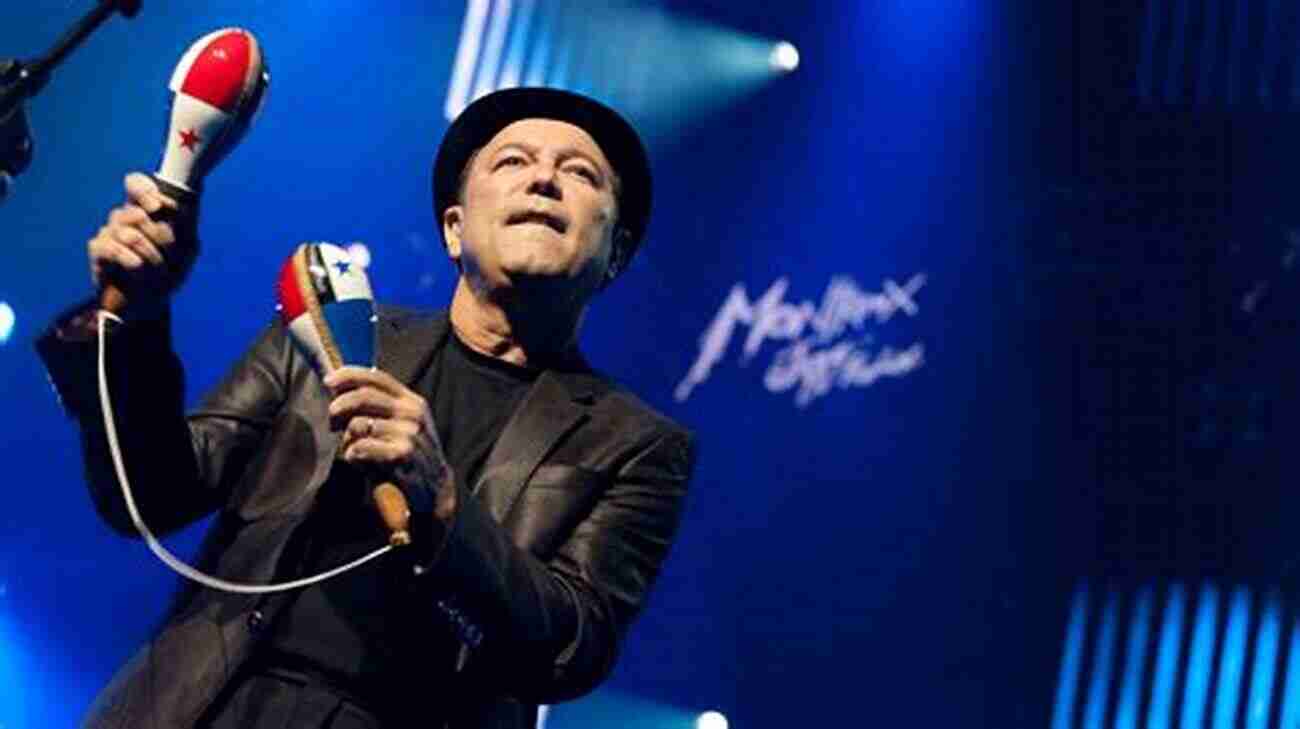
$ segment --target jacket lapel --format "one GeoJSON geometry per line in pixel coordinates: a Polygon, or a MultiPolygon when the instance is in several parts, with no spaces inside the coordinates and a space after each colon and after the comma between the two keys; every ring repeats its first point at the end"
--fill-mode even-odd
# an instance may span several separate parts
{"type": "Polygon", "coordinates": [[[565,437],[590,419],[588,410],[593,398],[580,390],[576,392],[568,386],[566,374],[547,371],[540,375],[506,425],[490,453],[473,488],[473,492],[487,507],[492,516],[500,523],[504,522],[534,471],[565,437]]]}

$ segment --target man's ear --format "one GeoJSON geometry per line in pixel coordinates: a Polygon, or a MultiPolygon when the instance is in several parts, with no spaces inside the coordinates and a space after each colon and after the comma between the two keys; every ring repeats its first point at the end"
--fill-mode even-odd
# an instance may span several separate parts
{"type": "Polygon", "coordinates": [[[603,289],[613,282],[626,267],[631,248],[631,232],[620,226],[615,229],[611,246],[611,252],[605,275],[600,288],[603,289]]]}
{"type": "Polygon", "coordinates": [[[462,209],[460,205],[454,205],[447,208],[444,212],[442,218],[443,236],[449,257],[458,264],[463,250],[462,243],[463,220],[462,215],[462,209]]]}

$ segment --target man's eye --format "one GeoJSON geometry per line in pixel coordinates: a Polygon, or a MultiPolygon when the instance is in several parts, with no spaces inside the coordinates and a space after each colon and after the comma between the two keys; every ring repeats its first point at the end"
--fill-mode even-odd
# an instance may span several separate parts
{"type": "Polygon", "coordinates": [[[497,168],[509,165],[517,165],[523,163],[523,158],[518,156],[510,156],[500,160],[497,164],[497,168]]]}
{"type": "Polygon", "coordinates": [[[577,166],[570,168],[571,171],[583,177],[593,184],[597,184],[597,178],[594,172],[585,167],[577,166]]]}

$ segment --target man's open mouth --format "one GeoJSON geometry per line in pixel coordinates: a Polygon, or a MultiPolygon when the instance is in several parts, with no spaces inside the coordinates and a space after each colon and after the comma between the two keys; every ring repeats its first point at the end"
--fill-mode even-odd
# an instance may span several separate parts
{"type": "Polygon", "coordinates": [[[507,225],[512,225],[524,223],[538,223],[546,225],[554,230],[558,233],[562,234],[567,230],[567,225],[566,221],[557,216],[542,212],[536,211],[524,211],[510,215],[507,221],[507,225]]]}

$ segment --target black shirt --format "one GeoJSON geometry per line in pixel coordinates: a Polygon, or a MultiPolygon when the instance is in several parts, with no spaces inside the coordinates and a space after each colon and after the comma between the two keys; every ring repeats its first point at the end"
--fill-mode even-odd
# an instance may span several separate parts
{"type": "MultiPolygon", "coordinates": [[[[272,632],[267,660],[303,670],[370,705],[387,704],[381,687],[397,685],[403,675],[420,675],[427,686],[431,667],[451,665],[457,642],[437,612],[411,594],[409,567],[387,554],[345,574],[303,589],[281,613],[272,632]]],[[[427,399],[447,458],[458,480],[471,485],[506,423],[536,378],[537,372],[477,353],[462,343],[453,332],[418,379],[413,389],[427,399]]],[[[355,468],[338,460],[319,494],[306,528],[304,575],[327,570],[370,552],[385,543],[386,533],[368,499],[366,482],[355,468]]]]}

